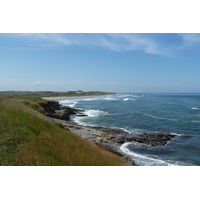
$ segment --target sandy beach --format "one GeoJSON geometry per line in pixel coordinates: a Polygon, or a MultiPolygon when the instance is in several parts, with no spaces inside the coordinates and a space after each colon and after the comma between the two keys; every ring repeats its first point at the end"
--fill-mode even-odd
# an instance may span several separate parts
{"type": "Polygon", "coordinates": [[[43,97],[43,99],[50,100],[54,100],[67,99],[82,98],[97,97],[110,96],[114,96],[117,94],[108,94],[106,95],[98,95],[84,96],[77,96],[63,97],[43,97]]]}

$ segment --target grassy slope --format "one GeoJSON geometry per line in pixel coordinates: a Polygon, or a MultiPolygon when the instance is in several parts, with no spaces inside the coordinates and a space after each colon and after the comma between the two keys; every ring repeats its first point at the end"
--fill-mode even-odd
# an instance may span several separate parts
{"type": "Polygon", "coordinates": [[[46,166],[66,165],[77,166],[93,166],[98,165],[102,166],[107,165],[127,165],[123,163],[118,156],[91,143],[73,134],[68,130],[64,129],[61,124],[56,123],[41,113],[43,109],[37,104],[42,101],[47,101],[35,98],[12,98],[0,97],[0,165],[18,165],[16,166],[24,165],[29,166],[33,165],[46,166]]]}

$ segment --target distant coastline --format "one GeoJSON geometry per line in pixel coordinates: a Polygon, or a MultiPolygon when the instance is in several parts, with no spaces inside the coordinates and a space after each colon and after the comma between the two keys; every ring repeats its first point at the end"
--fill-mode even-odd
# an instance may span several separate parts
{"type": "Polygon", "coordinates": [[[70,96],[56,97],[42,97],[43,99],[48,100],[54,100],[65,99],[80,98],[90,97],[94,97],[99,96],[97,97],[102,96],[113,96],[117,94],[112,93],[112,94],[98,95],[83,96],[72,96],[68,97],[70,96]]]}
{"type": "Polygon", "coordinates": [[[109,92],[94,91],[86,92],[82,91],[78,90],[78,91],[58,92],[48,91],[0,91],[0,96],[11,97],[32,97],[41,98],[45,97],[46,98],[48,97],[58,99],[68,98],[87,97],[97,96],[112,95],[116,94],[117,93],[109,92]]]}

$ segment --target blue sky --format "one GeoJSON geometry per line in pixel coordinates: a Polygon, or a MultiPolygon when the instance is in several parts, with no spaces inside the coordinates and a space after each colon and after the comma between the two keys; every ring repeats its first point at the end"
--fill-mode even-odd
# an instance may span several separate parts
{"type": "Polygon", "coordinates": [[[148,34],[128,33],[120,34],[114,33],[110,34],[96,33],[83,34],[79,33],[75,34],[57,34],[53,33],[45,34],[39,34],[35,33],[31,34],[13,34],[15,33],[6,34],[0,33],[0,91],[13,90],[28,91],[68,91],[73,90],[96,91],[129,92],[200,92],[200,34],[195,33],[179,34],[162,33],[156,34],[152,33],[148,34]]]}

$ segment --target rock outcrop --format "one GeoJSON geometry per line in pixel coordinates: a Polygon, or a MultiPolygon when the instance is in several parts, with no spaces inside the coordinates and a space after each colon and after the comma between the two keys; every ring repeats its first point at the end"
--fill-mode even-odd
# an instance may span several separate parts
{"type": "Polygon", "coordinates": [[[119,138],[117,142],[122,144],[126,142],[130,142],[133,141],[137,142],[142,143],[153,146],[164,145],[173,138],[182,137],[188,137],[190,136],[186,136],[178,135],[170,133],[159,132],[157,133],[152,133],[134,134],[127,134],[119,138]]]}
{"type": "MultiPolygon", "coordinates": [[[[70,116],[73,115],[77,114],[82,115],[83,115],[83,110],[77,109],[72,108],[67,106],[62,106],[58,103],[60,102],[53,101],[49,101],[46,103],[40,103],[40,105],[43,109],[46,116],[53,118],[62,120],[66,120],[68,121],[70,120],[70,116]]],[[[84,116],[86,116],[85,114],[84,116]]]]}

